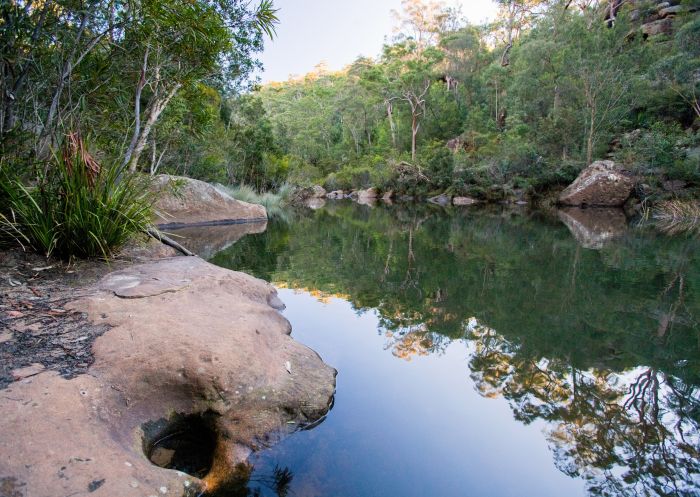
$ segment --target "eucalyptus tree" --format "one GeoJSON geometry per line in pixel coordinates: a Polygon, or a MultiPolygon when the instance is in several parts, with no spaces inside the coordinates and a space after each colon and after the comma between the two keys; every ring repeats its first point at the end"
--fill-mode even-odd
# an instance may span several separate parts
{"type": "Polygon", "coordinates": [[[443,58],[443,53],[434,47],[422,48],[412,40],[385,47],[383,61],[386,66],[388,76],[387,80],[391,86],[392,98],[404,102],[408,107],[410,113],[411,129],[411,158],[415,162],[417,149],[417,138],[421,125],[421,121],[426,112],[427,95],[432,85],[437,78],[437,67],[443,58]]]}
{"type": "MultiPolygon", "coordinates": [[[[126,120],[131,135],[122,163],[134,171],[156,122],[180,89],[206,82],[224,92],[238,89],[257,64],[253,55],[262,48],[263,35],[272,35],[277,21],[272,0],[262,0],[254,3],[244,0],[59,0],[10,0],[0,2],[0,133],[4,140],[13,131],[24,131],[37,146],[36,150],[44,157],[60,136],[59,129],[90,129],[93,135],[109,137],[104,142],[119,142],[114,129],[126,120]]],[[[105,148],[120,148],[113,144],[105,148]]]]}
{"type": "Polygon", "coordinates": [[[251,55],[262,48],[263,34],[272,35],[276,19],[271,0],[263,0],[254,10],[243,0],[212,1],[206,0],[195,1],[181,0],[166,2],[158,0],[143,0],[137,5],[136,21],[123,33],[122,48],[127,57],[126,63],[138,72],[134,91],[133,130],[132,137],[122,163],[134,172],[154,125],[168,104],[182,87],[219,76],[229,87],[233,87],[255,67],[251,55]],[[145,104],[142,118],[142,100],[145,104]]]}
{"type": "Polygon", "coordinates": [[[449,8],[445,1],[427,0],[401,0],[401,11],[392,10],[393,16],[397,24],[393,29],[398,41],[412,39],[421,50],[429,46],[436,46],[441,34],[454,27],[457,12],[449,8]]]}
{"type": "Polygon", "coordinates": [[[0,31],[0,111],[0,136],[18,128],[41,135],[42,141],[54,134],[54,129],[64,110],[76,103],[65,99],[66,89],[75,83],[74,72],[84,70],[84,60],[95,50],[104,46],[106,37],[115,31],[119,24],[110,13],[109,2],[97,0],[47,0],[43,2],[35,2],[31,0],[14,0],[0,3],[0,17],[2,24],[0,31]]]}

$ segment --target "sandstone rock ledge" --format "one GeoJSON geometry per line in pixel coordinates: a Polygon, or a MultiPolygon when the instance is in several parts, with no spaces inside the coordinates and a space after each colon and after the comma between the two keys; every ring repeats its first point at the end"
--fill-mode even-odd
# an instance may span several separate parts
{"type": "Polygon", "coordinates": [[[190,178],[166,175],[158,175],[154,180],[153,189],[160,194],[154,207],[156,214],[155,222],[162,228],[176,228],[196,225],[201,226],[246,223],[267,223],[266,209],[262,205],[252,204],[235,199],[223,191],[208,183],[190,178]]]}
{"type": "Polygon", "coordinates": [[[93,343],[95,361],[88,373],[68,381],[47,371],[14,383],[0,393],[0,493],[25,497],[47,497],[82,495],[131,497],[198,495],[201,488],[213,493],[226,482],[235,467],[266,440],[323,418],[331,404],[335,386],[335,370],[323,363],[316,353],[290,338],[291,326],[277,310],[282,305],[273,286],[247,275],[219,268],[194,257],[177,257],[139,265],[106,275],[74,308],[86,312],[91,321],[113,326],[93,343]],[[151,464],[143,450],[167,433],[169,420],[198,413],[207,417],[214,439],[212,469],[200,478],[151,464]]]}

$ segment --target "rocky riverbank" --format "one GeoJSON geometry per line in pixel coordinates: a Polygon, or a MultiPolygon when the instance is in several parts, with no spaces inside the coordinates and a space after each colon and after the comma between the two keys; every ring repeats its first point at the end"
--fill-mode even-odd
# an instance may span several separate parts
{"type": "Polygon", "coordinates": [[[0,475],[4,495],[37,497],[89,493],[108,496],[185,495],[189,487],[211,492],[231,479],[237,465],[244,463],[250,451],[264,445],[264,441],[319,419],[328,411],[334,391],[334,371],[311,350],[290,339],[290,325],[278,311],[282,306],[272,286],[247,275],[215,267],[196,257],[175,257],[137,265],[107,274],[85,291],[80,299],[65,306],[66,311],[85,316],[88,324],[104,331],[95,338],[89,370],[65,378],[56,370],[41,368],[0,391],[0,429],[4,434],[0,442],[0,475]],[[202,447],[208,464],[194,475],[157,467],[154,462],[169,468],[173,459],[187,457],[173,449],[163,449],[153,458],[158,441],[184,429],[182,419],[198,419],[205,425],[210,445],[202,447]]]}
{"type": "MultiPolygon", "coordinates": [[[[214,266],[197,257],[174,257],[171,249],[152,242],[135,247],[109,264],[87,261],[72,265],[14,252],[0,252],[0,326],[0,357],[4,358],[0,385],[0,497],[48,497],[89,494],[94,496],[215,495],[236,484],[250,452],[322,418],[331,406],[335,385],[335,370],[324,363],[316,353],[290,338],[291,325],[279,312],[283,307],[272,285],[247,275],[214,266]]],[[[183,182],[175,198],[165,201],[167,221],[178,225],[207,224],[206,215],[215,223],[265,221],[265,208],[242,203],[206,190],[211,202],[197,202],[201,185],[183,182]]]]}

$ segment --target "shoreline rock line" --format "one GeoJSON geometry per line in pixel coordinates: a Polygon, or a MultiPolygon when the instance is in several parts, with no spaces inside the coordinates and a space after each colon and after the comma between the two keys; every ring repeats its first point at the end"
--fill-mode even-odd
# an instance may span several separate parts
{"type": "MultiPolygon", "coordinates": [[[[0,480],[23,496],[40,497],[88,494],[98,496],[191,495],[223,489],[251,453],[292,430],[322,420],[332,405],[336,372],[312,350],[292,340],[290,323],[278,312],[283,306],[272,285],[242,273],[220,268],[195,257],[175,257],[133,266],[106,275],[71,307],[86,314],[90,322],[111,327],[93,343],[94,362],[86,374],[67,380],[48,370],[17,382],[2,391],[4,399],[0,402],[0,480]],[[189,417],[206,418],[212,439],[211,468],[197,476],[155,466],[145,454],[167,431],[170,424],[189,417]]],[[[158,457],[173,457],[167,450],[158,452],[158,457]]]]}

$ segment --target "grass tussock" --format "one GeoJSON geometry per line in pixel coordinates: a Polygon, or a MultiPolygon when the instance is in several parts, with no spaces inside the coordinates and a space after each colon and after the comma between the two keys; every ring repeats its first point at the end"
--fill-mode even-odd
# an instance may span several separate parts
{"type": "Polygon", "coordinates": [[[135,234],[145,231],[151,223],[153,196],[144,177],[126,173],[116,164],[104,167],[90,154],[84,141],[77,134],[69,134],[60,150],[35,177],[34,181],[27,181],[17,175],[9,165],[0,163],[0,239],[44,254],[67,258],[76,257],[109,257],[135,234]]]}
{"type": "Polygon", "coordinates": [[[661,229],[670,234],[674,234],[700,231],[700,201],[694,200],[672,200],[659,203],[654,209],[653,214],[653,218],[661,229]]]}
{"type": "Polygon", "coordinates": [[[285,208],[293,191],[293,186],[284,183],[276,192],[270,192],[259,193],[253,188],[244,184],[238,184],[240,185],[230,186],[216,185],[237,200],[264,206],[270,219],[275,218],[281,219],[285,218],[286,213],[285,208]]]}

